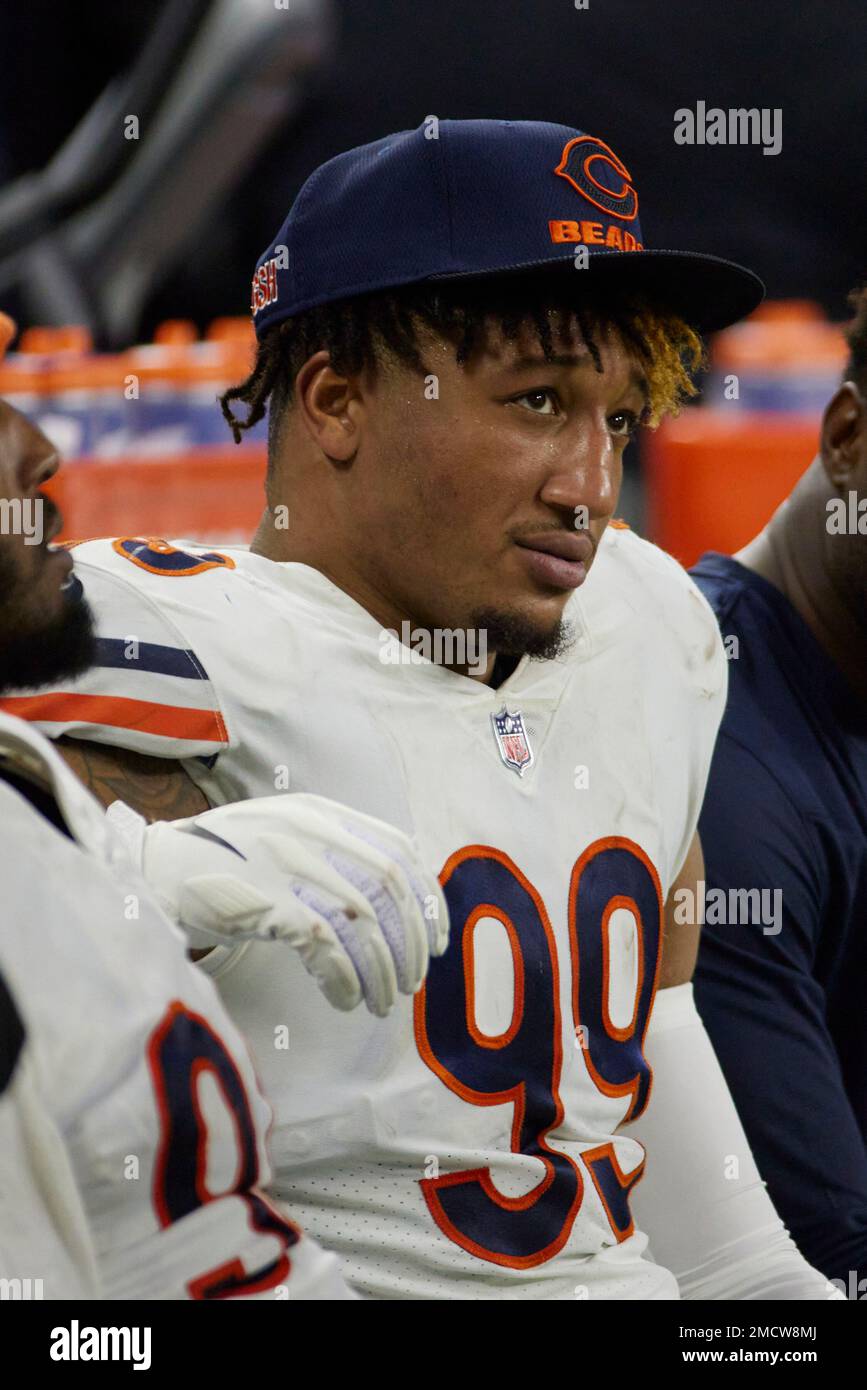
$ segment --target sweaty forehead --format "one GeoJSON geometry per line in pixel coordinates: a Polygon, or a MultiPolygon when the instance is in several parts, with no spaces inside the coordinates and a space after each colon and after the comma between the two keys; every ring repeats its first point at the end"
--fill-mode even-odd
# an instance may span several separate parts
{"type": "Polygon", "coordinates": [[[604,321],[586,323],[583,327],[574,311],[551,311],[545,316],[549,332],[543,336],[534,320],[523,321],[515,334],[507,325],[491,324],[483,348],[476,356],[476,362],[483,375],[503,380],[504,385],[528,372],[561,369],[581,375],[591,373],[619,390],[635,387],[647,402],[649,395],[646,364],[642,362],[634,346],[627,342],[615,324],[604,321]]]}

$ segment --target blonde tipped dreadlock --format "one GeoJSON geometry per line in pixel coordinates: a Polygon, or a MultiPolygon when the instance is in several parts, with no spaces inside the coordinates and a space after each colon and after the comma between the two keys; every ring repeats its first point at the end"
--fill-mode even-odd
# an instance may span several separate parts
{"type": "Polygon", "coordinates": [[[637,331],[636,336],[627,335],[643,364],[650,397],[645,424],[655,428],[666,415],[677,415],[685,400],[698,394],[691,376],[706,364],[703,344],[697,333],[678,316],[656,312],[648,307],[636,309],[630,321],[637,331]]]}
{"type": "Polygon", "coordinates": [[[269,442],[272,455],[283,413],[292,400],[295,379],[303,363],[318,350],[327,350],[334,370],[345,375],[372,369],[387,355],[423,375],[426,371],[419,343],[420,330],[429,330],[453,343],[458,363],[465,364],[483,345],[490,327],[498,327],[506,339],[514,340],[525,326],[534,330],[546,359],[552,358],[557,345],[583,341],[599,372],[603,371],[596,338],[614,329],[640,362],[648,387],[649,401],[643,422],[653,428],[667,415],[676,415],[684,401],[697,393],[690,375],[704,365],[703,345],[697,333],[679,318],[636,297],[597,292],[568,300],[551,280],[540,286],[502,279],[469,287],[417,285],[312,309],[269,330],[259,345],[255,366],[247,380],[223,393],[220,404],[236,442],[270,410],[269,442]],[[246,420],[235,418],[233,401],[247,406],[246,420]]]}

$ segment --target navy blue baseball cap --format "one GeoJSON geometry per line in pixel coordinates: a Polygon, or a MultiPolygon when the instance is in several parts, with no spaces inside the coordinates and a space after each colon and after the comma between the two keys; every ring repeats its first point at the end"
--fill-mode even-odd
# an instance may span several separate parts
{"type": "Polygon", "coordinates": [[[547,271],[582,275],[648,296],[704,333],[720,329],[747,315],[765,295],[762,281],[748,269],[712,255],[646,247],[638,216],[639,200],[628,169],[604,141],[575,129],[552,123],[496,120],[439,120],[431,116],[415,130],[400,132],[341,154],[319,167],[302,186],[275,240],[259,260],[253,281],[252,308],[257,336],[281,321],[316,306],[407,284],[547,271]]]}

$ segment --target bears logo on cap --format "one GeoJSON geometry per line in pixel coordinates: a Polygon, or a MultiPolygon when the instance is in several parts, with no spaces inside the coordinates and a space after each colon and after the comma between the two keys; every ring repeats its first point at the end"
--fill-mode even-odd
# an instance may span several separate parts
{"type": "Polygon", "coordinates": [[[559,163],[554,172],[567,180],[585,198],[608,215],[626,221],[634,220],[638,211],[638,195],[630,180],[630,173],[609,147],[602,141],[587,134],[569,141],[565,146],[559,163]],[[602,160],[624,181],[620,189],[607,188],[592,175],[591,166],[595,160],[602,160]]]}

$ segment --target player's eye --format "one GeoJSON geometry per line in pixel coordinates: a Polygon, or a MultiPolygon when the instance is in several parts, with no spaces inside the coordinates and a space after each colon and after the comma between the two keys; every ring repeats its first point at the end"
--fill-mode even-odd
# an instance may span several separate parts
{"type": "Polygon", "coordinates": [[[557,414],[559,410],[559,399],[556,392],[550,388],[539,388],[512,398],[513,402],[517,404],[525,404],[528,409],[534,413],[541,415],[550,415],[557,414]]]}
{"type": "Polygon", "coordinates": [[[640,417],[630,410],[617,412],[609,417],[608,423],[613,435],[629,440],[633,437],[640,423],[640,417]]]}

